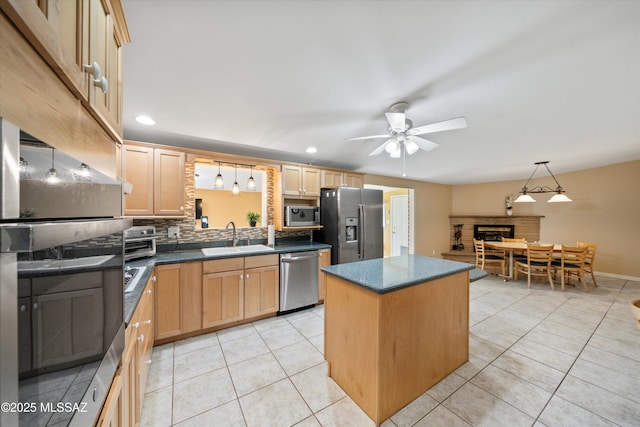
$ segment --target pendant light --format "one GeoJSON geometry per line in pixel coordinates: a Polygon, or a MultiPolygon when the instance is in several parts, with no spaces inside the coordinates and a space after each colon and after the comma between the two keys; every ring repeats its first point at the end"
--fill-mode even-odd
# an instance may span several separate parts
{"type": "Polygon", "coordinates": [[[252,175],[252,166],[250,166],[251,170],[250,176],[247,183],[247,190],[250,191],[255,191],[256,189],[256,183],[254,178],[252,175]]]}
{"type": "Polygon", "coordinates": [[[55,148],[52,148],[52,161],[51,170],[50,168],[46,175],[45,181],[50,184],[56,184],[60,182],[60,179],[58,175],[57,171],[54,166],[54,158],[55,148]]]}
{"type": "Polygon", "coordinates": [[[238,196],[240,193],[240,189],[239,185],[237,181],[237,165],[234,164],[235,174],[235,181],[232,187],[232,195],[234,196],[238,196]]]}
{"type": "Polygon", "coordinates": [[[90,177],[91,175],[90,167],[87,164],[83,163],[82,163],[78,171],[78,174],[81,176],[86,177],[90,177]]]}
{"type": "Polygon", "coordinates": [[[521,190],[519,197],[513,202],[537,202],[529,193],[539,194],[540,193],[557,193],[548,200],[549,203],[562,202],[571,202],[572,200],[564,194],[565,191],[548,167],[547,165],[549,161],[535,162],[536,167],[531,175],[521,190]],[[547,186],[537,186],[530,189],[527,186],[540,165],[544,165],[547,170],[556,183],[557,187],[553,189],[547,186]]]}
{"type": "Polygon", "coordinates": [[[214,182],[214,188],[217,189],[224,189],[224,183],[223,178],[220,171],[220,162],[218,162],[219,168],[219,170],[214,182]]]}

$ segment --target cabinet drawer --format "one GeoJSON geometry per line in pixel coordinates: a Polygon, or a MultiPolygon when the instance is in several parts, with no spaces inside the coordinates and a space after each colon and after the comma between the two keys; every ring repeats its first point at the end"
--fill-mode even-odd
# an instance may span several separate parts
{"type": "Polygon", "coordinates": [[[277,265],[279,264],[279,254],[270,254],[268,255],[264,255],[248,257],[245,258],[244,265],[245,269],[277,265]]]}
{"type": "Polygon", "coordinates": [[[239,257],[235,258],[230,258],[215,260],[203,261],[203,274],[211,273],[229,271],[236,270],[240,270],[244,269],[244,257],[239,257]]]}

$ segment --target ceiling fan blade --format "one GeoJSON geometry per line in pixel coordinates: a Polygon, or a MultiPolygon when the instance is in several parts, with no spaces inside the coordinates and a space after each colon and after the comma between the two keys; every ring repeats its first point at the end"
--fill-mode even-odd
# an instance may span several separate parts
{"type": "Polygon", "coordinates": [[[369,152],[369,156],[373,156],[378,155],[384,151],[389,141],[393,140],[393,138],[391,138],[386,141],[370,153],[369,152]]]}
{"type": "Polygon", "coordinates": [[[440,145],[436,143],[417,136],[410,136],[408,139],[413,142],[421,149],[425,151],[429,151],[439,146],[440,145]]]}
{"type": "Polygon", "coordinates": [[[428,125],[410,129],[407,134],[414,135],[419,135],[444,131],[465,128],[467,127],[466,119],[462,117],[457,118],[435,123],[428,125]]]}
{"type": "Polygon", "coordinates": [[[389,138],[389,134],[385,134],[383,135],[377,135],[360,137],[350,138],[346,138],[345,141],[350,141],[367,140],[383,138],[389,138]]]}
{"type": "Polygon", "coordinates": [[[403,132],[405,129],[405,113],[398,113],[386,112],[385,115],[389,123],[392,130],[396,132],[403,132]]]}

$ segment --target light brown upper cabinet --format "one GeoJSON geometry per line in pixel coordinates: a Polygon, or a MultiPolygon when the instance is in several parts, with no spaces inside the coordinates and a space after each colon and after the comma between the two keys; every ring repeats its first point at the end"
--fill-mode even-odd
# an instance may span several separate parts
{"type": "Polygon", "coordinates": [[[131,41],[120,0],[51,0],[43,1],[7,0],[0,3],[2,9],[75,96],[80,99],[94,117],[115,141],[122,141],[122,44],[131,41]]]}
{"type": "Polygon", "coordinates": [[[321,188],[330,188],[347,187],[362,188],[364,184],[363,174],[342,172],[333,170],[321,170],[321,188]]]}
{"type": "Polygon", "coordinates": [[[122,175],[133,187],[132,193],[125,196],[125,215],[138,216],[184,216],[184,174],[185,154],[181,152],[143,146],[124,144],[122,148],[122,175]]]}
{"type": "Polygon", "coordinates": [[[307,197],[320,197],[320,170],[315,168],[291,165],[282,165],[282,196],[307,197]]]}

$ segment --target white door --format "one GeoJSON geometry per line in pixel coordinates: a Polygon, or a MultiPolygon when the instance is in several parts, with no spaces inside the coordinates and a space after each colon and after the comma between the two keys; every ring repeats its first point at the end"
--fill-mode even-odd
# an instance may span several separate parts
{"type": "Polygon", "coordinates": [[[408,195],[403,195],[401,196],[391,196],[391,256],[397,256],[409,253],[409,233],[408,222],[409,218],[408,211],[408,195]]]}

